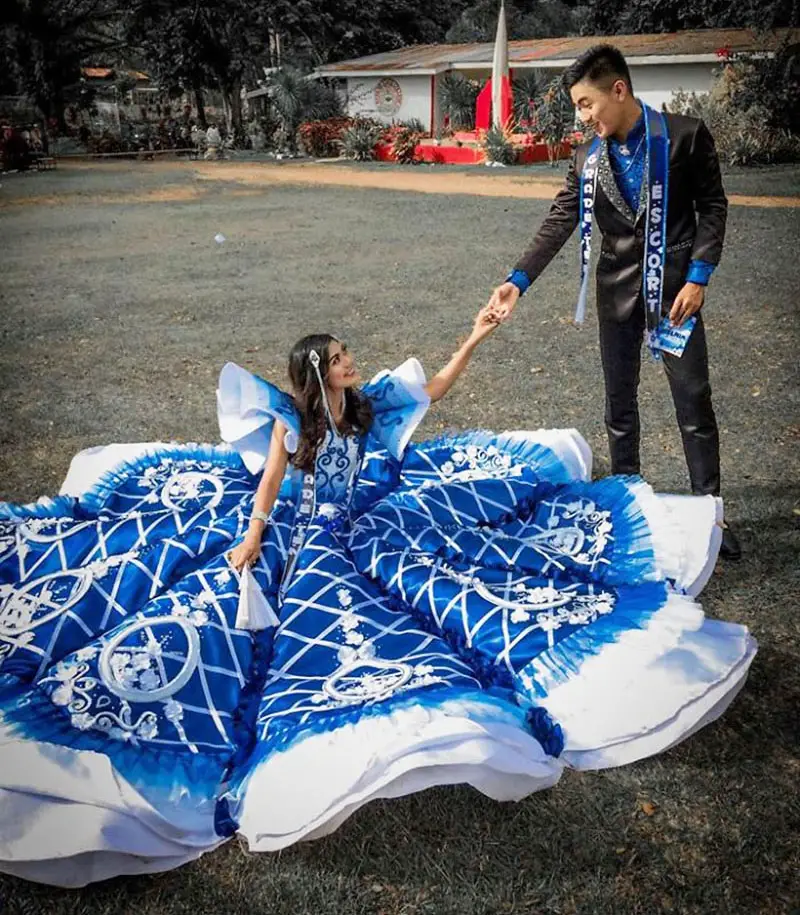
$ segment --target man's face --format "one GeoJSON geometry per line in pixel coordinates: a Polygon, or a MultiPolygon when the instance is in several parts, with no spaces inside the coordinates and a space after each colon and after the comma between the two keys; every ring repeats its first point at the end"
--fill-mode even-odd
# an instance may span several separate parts
{"type": "Polygon", "coordinates": [[[587,81],[582,81],[574,85],[570,91],[571,98],[578,111],[582,123],[592,125],[599,136],[605,139],[612,135],[618,130],[623,119],[624,102],[631,95],[624,80],[616,80],[611,87],[606,89],[587,81]]]}

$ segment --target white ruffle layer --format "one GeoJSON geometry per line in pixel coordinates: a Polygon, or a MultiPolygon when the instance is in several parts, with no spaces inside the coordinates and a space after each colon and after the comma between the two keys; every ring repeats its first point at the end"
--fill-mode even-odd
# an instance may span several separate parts
{"type": "Polygon", "coordinates": [[[541,703],[565,730],[564,761],[578,769],[595,769],[623,765],[663,751],[721,715],[741,687],[757,648],[746,627],[706,619],[700,607],[688,598],[674,593],[643,629],[631,629],[583,663],[578,675],[551,689],[541,703]]]}
{"type": "Polygon", "coordinates": [[[79,886],[120,874],[137,874],[166,870],[193,859],[222,843],[213,828],[213,804],[201,812],[179,801],[158,811],[115,770],[109,758],[100,753],[33,741],[22,741],[10,736],[5,726],[0,725],[0,871],[28,879],[63,886],[79,886]]]}
{"type": "Polygon", "coordinates": [[[539,743],[516,722],[484,721],[487,711],[480,703],[449,702],[440,707],[415,706],[396,710],[385,716],[370,716],[337,729],[333,734],[315,733],[272,755],[255,767],[233,808],[234,818],[253,851],[270,851],[330,833],[359,807],[377,798],[395,797],[442,785],[469,784],[498,801],[518,800],[532,792],[553,786],[561,776],[562,764],[544,753],[539,743]]]}

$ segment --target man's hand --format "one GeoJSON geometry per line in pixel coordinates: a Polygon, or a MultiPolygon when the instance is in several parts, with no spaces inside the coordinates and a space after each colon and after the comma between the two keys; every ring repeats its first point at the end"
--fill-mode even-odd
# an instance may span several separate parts
{"type": "Polygon", "coordinates": [[[681,289],[675,299],[669,315],[672,326],[681,327],[686,320],[697,312],[703,306],[705,291],[705,286],[688,281],[681,289]]]}
{"type": "Polygon", "coordinates": [[[487,307],[491,313],[495,317],[501,322],[509,319],[520,296],[520,290],[514,283],[506,282],[495,289],[488,303],[487,307]]]}

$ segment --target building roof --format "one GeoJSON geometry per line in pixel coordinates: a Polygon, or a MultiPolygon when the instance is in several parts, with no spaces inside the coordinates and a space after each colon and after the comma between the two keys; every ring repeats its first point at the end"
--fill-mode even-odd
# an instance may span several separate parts
{"type": "MultiPolygon", "coordinates": [[[[720,51],[760,53],[774,51],[785,39],[800,42],[800,29],[779,29],[766,33],[743,29],[711,29],[657,34],[570,37],[509,42],[509,65],[513,68],[563,68],[594,44],[608,41],[620,49],[630,64],[658,64],[714,62],[718,59],[720,51]]],[[[314,71],[317,76],[336,76],[380,74],[431,74],[453,69],[491,69],[494,43],[475,44],[448,44],[413,46],[355,59],[325,65],[314,71]]]]}
{"type": "MultiPolygon", "coordinates": [[[[82,67],[81,72],[84,77],[92,79],[109,79],[115,76],[117,72],[114,68],[102,67],[82,67]]],[[[149,76],[143,72],[132,70],[122,72],[139,81],[149,81],[149,76]]]]}

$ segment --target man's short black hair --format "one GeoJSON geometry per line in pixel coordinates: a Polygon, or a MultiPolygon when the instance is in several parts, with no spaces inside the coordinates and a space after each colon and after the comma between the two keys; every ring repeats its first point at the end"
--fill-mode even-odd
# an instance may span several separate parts
{"type": "Polygon", "coordinates": [[[608,44],[594,45],[579,56],[571,66],[567,68],[562,77],[564,87],[568,93],[579,82],[586,81],[605,90],[609,89],[617,80],[622,79],[627,83],[628,89],[632,92],[632,83],[629,68],[622,53],[615,46],[608,44]]]}

